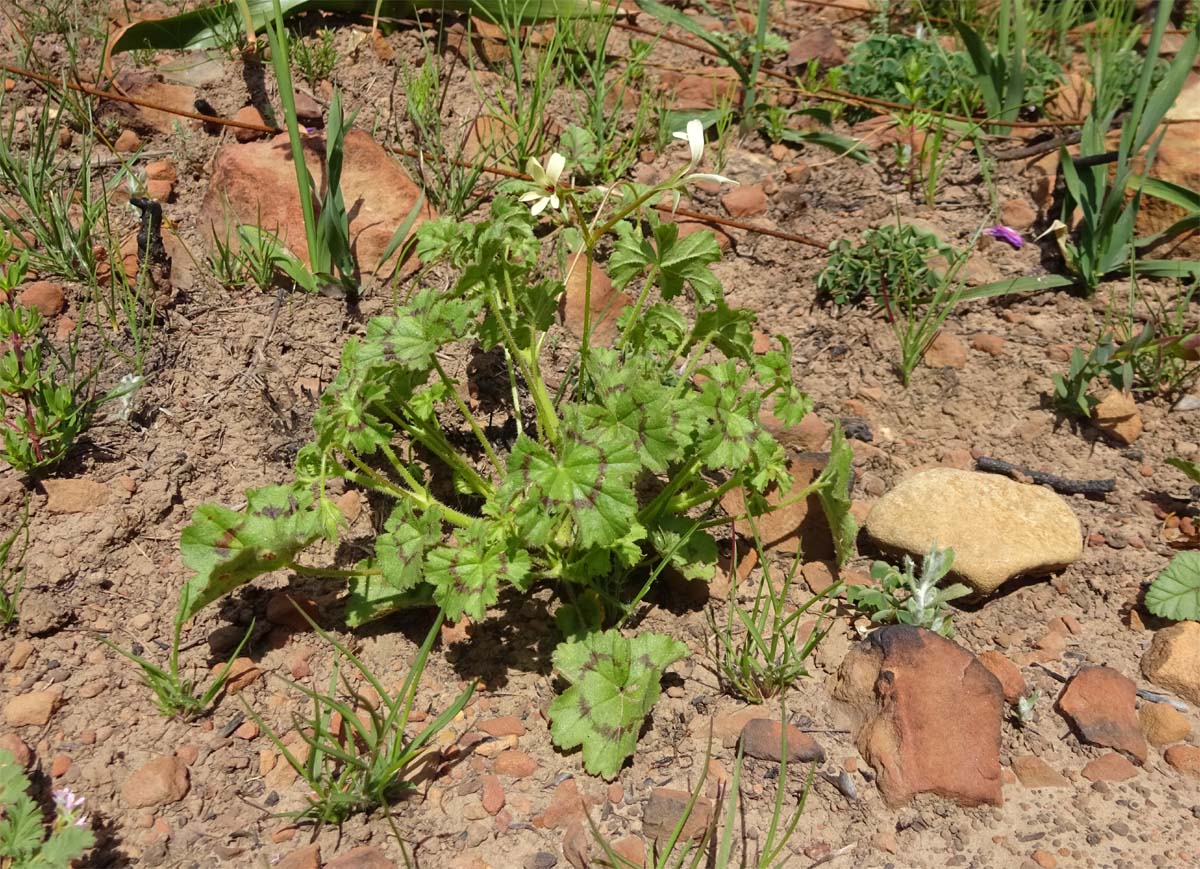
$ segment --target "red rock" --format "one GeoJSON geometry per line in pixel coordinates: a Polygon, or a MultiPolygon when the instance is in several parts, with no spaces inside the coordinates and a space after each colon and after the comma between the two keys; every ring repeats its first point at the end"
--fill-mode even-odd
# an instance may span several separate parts
{"type": "Polygon", "coordinates": [[[505,789],[496,774],[484,776],[482,784],[481,802],[484,809],[491,815],[495,815],[505,806],[505,789]]]}
{"type": "Polygon", "coordinates": [[[291,852],[284,856],[274,865],[274,869],[320,869],[320,846],[318,842],[291,852]]]}
{"type": "Polygon", "coordinates": [[[1168,764],[1180,772],[1194,778],[1200,778],[1200,748],[1184,744],[1169,747],[1164,754],[1164,758],[1168,764]]]}
{"type": "Polygon", "coordinates": [[[635,867],[644,867],[646,856],[646,846],[644,841],[640,836],[629,835],[613,843],[611,849],[635,867]]]}
{"type": "MultiPolygon", "coordinates": [[[[223,239],[227,221],[255,225],[260,221],[263,228],[280,236],[292,252],[308,263],[307,244],[287,134],[282,134],[270,140],[226,145],[215,157],[209,185],[198,220],[205,231],[223,239]]],[[[342,189],[350,220],[351,242],[361,273],[388,277],[396,268],[397,258],[395,254],[377,271],[378,264],[397,226],[405,221],[422,192],[396,161],[365,132],[352,128],[345,137],[342,189]]],[[[304,155],[318,189],[324,189],[324,134],[304,135],[304,155]]],[[[427,202],[412,230],[435,214],[427,202]]]]}
{"type": "MultiPolygon", "coordinates": [[[[753,539],[756,528],[764,548],[789,553],[803,552],[806,560],[833,560],[835,556],[831,532],[818,496],[814,494],[802,501],[792,502],[781,508],[756,517],[753,524],[745,520],[734,523],[737,533],[748,539],[753,539]]],[[[792,457],[788,465],[792,478],[792,485],[785,494],[775,484],[769,489],[766,500],[771,506],[784,503],[810,485],[823,470],[827,460],[825,455],[817,453],[801,453],[792,457]]],[[[745,499],[741,489],[732,489],[721,498],[721,505],[730,516],[739,516],[745,513],[745,499]]]]}
{"type": "Polygon", "coordinates": [[[57,315],[65,309],[65,295],[61,285],[50,281],[36,281],[25,288],[17,297],[18,303],[26,307],[34,308],[45,317],[52,317],[57,315]]]}
{"type": "Polygon", "coordinates": [[[827,26],[820,26],[804,32],[791,43],[786,62],[789,67],[799,67],[806,66],[812,61],[817,61],[819,69],[825,69],[841,65],[845,60],[845,54],[838,42],[831,28],[827,26]]]}
{"type": "Polygon", "coordinates": [[[298,632],[311,631],[311,625],[302,613],[307,614],[310,619],[317,622],[319,615],[319,609],[316,600],[298,593],[280,591],[272,594],[267,603],[265,616],[268,622],[298,632]]]}
{"type": "Polygon", "coordinates": [[[27,640],[18,640],[14,645],[9,655],[7,669],[13,671],[19,670],[23,668],[35,650],[33,643],[27,640]]]}
{"type": "Polygon", "coordinates": [[[926,364],[935,368],[948,368],[961,369],[965,367],[967,360],[967,349],[960,339],[948,332],[943,330],[938,332],[926,350],[923,357],[926,364]]]}
{"type": "MultiPolygon", "coordinates": [[[[243,690],[255,681],[261,676],[261,671],[252,659],[245,657],[239,657],[232,661],[226,685],[226,691],[230,694],[236,694],[243,690]]],[[[221,673],[225,666],[224,662],[214,665],[213,670],[214,675],[221,673]]]]}
{"type": "Polygon", "coordinates": [[[1174,692],[1194,704],[1200,705],[1200,621],[1182,621],[1157,631],[1141,661],[1142,674],[1156,685],[1174,692]]]}
{"type": "Polygon", "coordinates": [[[534,827],[565,829],[572,821],[585,820],[585,805],[591,805],[580,793],[575,778],[568,778],[558,785],[553,794],[550,803],[543,813],[532,819],[534,827]]]}
{"type": "Polygon", "coordinates": [[[140,137],[133,130],[126,129],[120,133],[113,145],[113,150],[117,153],[127,154],[136,152],[141,148],[142,144],[140,137]]]}
{"type": "Polygon", "coordinates": [[[40,481],[47,495],[46,510],[56,513],[92,513],[108,502],[111,493],[107,486],[96,481],[84,478],[71,479],[47,479],[40,481]]]}
{"type": "MultiPolygon", "coordinates": [[[[198,92],[192,87],[165,83],[157,73],[141,70],[125,69],[117,74],[116,83],[121,93],[167,109],[191,113],[195,112],[194,103],[198,92]]],[[[170,134],[181,121],[180,116],[172,112],[124,104],[105,103],[103,108],[108,113],[115,114],[122,120],[144,130],[170,134]]]]}
{"type": "Polygon", "coordinates": [[[1121,673],[1108,667],[1084,667],[1069,681],[1058,699],[1058,709],[1072,725],[1082,740],[1091,744],[1117,749],[1133,758],[1140,764],[1145,762],[1148,750],[1136,713],[1136,685],[1121,673]]]}
{"type": "Polygon", "coordinates": [[[999,336],[984,333],[975,335],[971,340],[971,347],[976,350],[987,354],[991,356],[999,356],[1003,351],[1005,343],[1003,338],[999,336]]]}
{"type": "MultiPolygon", "coordinates": [[[[660,787],[652,791],[643,811],[642,833],[645,838],[658,842],[663,842],[670,838],[684,815],[692,794],[686,791],[660,787]]],[[[710,799],[700,796],[695,802],[679,836],[679,841],[699,840],[704,834],[712,818],[713,804],[710,799]]]]}
{"type": "Polygon", "coordinates": [[[827,444],[832,427],[814,413],[808,413],[795,426],[787,426],[768,410],[764,409],[761,414],[761,419],[768,432],[785,447],[802,452],[818,452],[827,444]]]}
{"type": "Polygon", "coordinates": [[[34,758],[33,752],[15,733],[7,732],[0,735],[0,750],[7,750],[21,767],[29,767],[34,758]]]}
{"type": "Polygon", "coordinates": [[[993,650],[983,651],[977,659],[998,679],[1003,689],[1006,702],[1015,705],[1028,691],[1027,685],[1018,667],[1000,652],[993,650]]]}
{"type": "Polygon", "coordinates": [[[732,239],[718,224],[689,219],[676,219],[679,229],[679,239],[681,240],[697,232],[706,231],[712,233],[717,242],[720,249],[723,253],[729,250],[732,244],[732,239]]]}
{"type": "MultiPolygon", "coordinates": [[[[779,722],[769,718],[755,718],[746,723],[742,730],[740,738],[745,755],[758,759],[780,762],[783,732],[779,722]]],[[[825,753],[821,746],[809,735],[789,724],[787,728],[788,762],[824,762],[825,753]]]]}
{"type": "Polygon", "coordinates": [[[1081,775],[1091,781],[1122,781],[1134,777],[1137,773],[1137,768],[1124,756],[1115,752],[1110,752],[1089,762],[1083,769],[1081,775]]]}
{"type": "Polygon", "coordinates": [[[48,723],[61,701],[61,694],[53,689],[31,692],[14,697],[5,704],[4,711],[6,723],[12,727],[35,726],[44,726],[48,723]]]}
{"type": "Polygon", "coordinates": [[[767,211],[767,198],[762,184],[740,185],[727,192],[721,198],[722,204],[728,214],[734,218],[747,218],[761,215],[767,211]]]}
{"type": "MultiPolygon", "coordinates": [[[[232,120],[245,124],[252,124],[262,127],[266,125],[261,113],[255,106],[247,105],[237,111],[232,120]]],[[[236,140],[241,143],[245,143],[253,141],[267,135],[265,132],[244,127],[232,127],[233,133],[236,140]]]]}
{"type": "Polygon", "coordinates": [[[510,715],[486,720],[479,723],[478,729],[493,737],[514,736],[519,737],[525,735],[526,729],[521,719],[510,715]]]}
{"type": "Polygon", "coordinates": [[[1041,758],[1034,756],[1017,756],[1012,758],[1011,768],[1023,786],[1029,789],[1056,788],[1071,788],[1071,782],[1063,775],[1051,767],[1041,758]]]}
{"type": "Polygon", "coordinates": [[[397,869],[397,865],[382,854],[376,847],[364,845],[355,848],[335,858],[324,865],[324,869],[397,869]]]}
{"type": "MultiPolygon", "coordinates": [[[[618,319],[622,310],[634,301],[627,293],[614,291],[611,280],[598,263],[592,262],[589,323],[592,342],[604,346],[611,346],[619,334],[618,319]]],[[[565,282],[566,289],[560,301],[559,314],[565,326],[577,337],[582,337],[584,325],[585,302],[589,299],[586,277],[586,257],[580,253],[569,258],[565,282]]]]}
{"type": "Polygon", "coordinates": [[[1021,232],[1028,230],[1033,227],[1037,220],[1037,211],[1023,199],[1017,198],[1005,200],[1001,204],[999,213],[1000,223],[1021,232]]]}
{"type": "Polygon", "coordinates": [[[185,797],[189,789],[189,777],[186,764],[179,758],[173,755],[165,755],[154,759],[137,770],[127,778],[121,789],[122,800],[131,808],[150,808],[180,801],[185,797]]]}
{"type": "Polygon", "coordinates": [[[178,174],[174,164],[169,161],[154,161],[147,164],[144,169],[144,173],[147,180],[164,181],[174,184],[178,179],[178,174]]]}
{"type": "Polygon", "coordinates": [[[150,198],[158,202],[163,203],[171,201],[174,191],[174,184],[168,181],[154,180],[148,180],[145,185],[146,194],[150,198]]]}
{"type": "Polygon", "coordinates": [[[1033,862],[1044,869],[1054,869],[1057,865],[1057,859],[1050,853],[1042,849],[1035,849],[1030,856],[1033,862]]]}
{"type": "Polygon", "coordinates": [[[53,758],[51,766],[51,776],[54,778],[60,778],[68,772],[72,765],[72,758],[69,754],[59,753],[53,758]]]}
{"type": "Polygon", "coordinates": [[[675,110],[707,110],[736,101],[741,89],[736,73],[731,69],[722,67],[718,69],[706,69],[700,74],[686,74],[678,78],[671,89],[674,96],[671,105],[675,110]]]}
{"type": "Polygon", "coordinates": [[[190,767],[198,760],[199,754],[199,747],[194,744],[188,743],[179,746],[176,750],[176,754],[184,763],[190,767]]]}
{"type": "Polygon", "coordinates": [[[832,587],[837,581],[834,576],[833,569],[834,562],[812,561],[803,564],[801,570],[805,582],[813,594],[820,594],[832,587]]]}
{"type": "Polygon", "coordinates": [[[833,696],[850,705],[855,722],[855,742],[860,752],[876,771],[880,792],[888,806],[902,805],[919,793],[933,793],[967,806],[1002,803],[1002,782],[999,758],[1003,694],[1001,684],[970,652],[928,630],[901,625],[880,628],[846,655],[834,680],[833,696]]]}

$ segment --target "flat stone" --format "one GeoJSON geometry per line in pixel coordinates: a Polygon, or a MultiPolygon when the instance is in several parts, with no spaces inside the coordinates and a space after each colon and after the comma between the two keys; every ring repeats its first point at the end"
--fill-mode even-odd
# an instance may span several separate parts
{"type": "MultiPolygon", "coordinates": [[[[764,548],[789,553],[803,552],[805,560],[833,560],[836,556],[831,532],[818,496],[814,494],[805,499],[756,517],[753,524],[747,520],[735,522],[735,531],[747,539],[753,539],[756,529],[764,548]]],[[[792,457],[787,464],[793,481],[786,493],[781,493],[780,487],[773,485],[768,491],[766,499],[769,504],[776,505],[789,500],[809,485],[823,470],[828,460],[828,454],[816,453],[801,453],[792,457]]],[[[732,489],[721,498],[721,505],[729,515],[738,516],[745,514],[746,503],[742,489],[732,489]]]]}
{"type": "Polygon", "coordinates": [[[1157,631],[1141,661],[1141,669],[1144,676],[1156,685],[1171,691],[1193,704],[1200,705],[1200,621],[1183,621],[1157,631]]]}
{"type": "MultiPolygon", "coordinates": [[[[746,723],[742,730],[740,738],[745,755],[759,759],[780,762],[782,758],[783,729],[778,721],[770,718],[755,718],[746,723]]],[[[822,762],[826,759],[824,750],[812,737],[790,724],[787,727],[787,738],[788,762],[822,762]]]]}
{"type": "Polygon", "coordinates": [[[832,29],[827,26],[820,26],[803,32],[791,42],[786,61],[788,67],[805,67],[812,61],[817,61],[819,69],[826,69],[841,65],[845,60],[845,54],[838,42],[832,29]]]}
{"type": "MultiPolygon", "coordinates": [[[[683,816],[692,795],[688,791],[660,787],[653,790],[644,808],[642,824],[642,833],[645,838],[662,843],[671,837],[683,816]]],[[[710,799],[700,796],[696,801],[680,834],[680,841],[699,841],[712,820],[713,803],[710,799]]]]}
{"type": "Polygon", "coordinates": [[[61,694],[53,689],[31,692],[14,697],[5,704],[4,713],[6,723],[12,727],[35,726],[44,726],[48,723],[61,701],[61,694]]]}
{"type": "Polygon", "coordinates": [[[1187,717],[1176,709],[1166,703],[1144,702],[1137,714],[1143,731],[1148,742],[1155,747],[1160,747],[1183,741],[1191,735],[1192,727],[1187,717]]]}
{"type": "Polygon", "coordinates": [[[730,190],[721,197],[722,204],[729,216],[735,219],[753,217],[765,213],[767,206],[767,198],[763,187],[760,183],[749,185],[740,185],[730,190]]]}
{"type": "Polygon", "coordinates": [[[1012,758],[1011,767],[1021,784],[1028,789],[1059,788],[1068,788],[1072,785],[1067,778],[1040,758],[1035,756],[1018,756],[1012,758]]]}
{"type": "Polygon", "coordinates": [[[44,317],[54,317],[65,309],[65,296],[63,288],[60,284],[48,281],[37,281],[30,284],[18,295],[17,300],[20,305],[36,309],[44,317]]]}
{"type": "Polygon", "coordinates": [[[591,341],[602,346],[611,346],[619,334],[618,320],[623,308],[633,303],[633,298],[623,291],[615,291],[611,280],[598,263],[593,262],[591,268],[592,276],[590,294],[587,285],[587,259],[581,253],[568,258],[567,272],[564,277],[565,291],[559,304],[559,315],[564,325],[577,337],[582,337],[585,311],[589,306],[588,327],[591,331],[591,341]]]}
{"type": "Polygon", "coordinates": [[[131,808],[151,808],[180,801],[187,795],[190,783],[187,767],[183,760],[174,755],[164,755],[150,761],[131,774],[126,780],[121,790],[122,799],[131,808]]]}
{"type": "Polygon", "coordinates": [[[1137,775],[1137,768],[1124,756],[1115,752],[1110,752],[1089,762],[1081,771],[1081,775],[1091,781],[1124,781],[1137,775]]]}
{"type": "Polygon", "coordinates": [[[1121,444],[1128,445],[1134,443],[1141,435],[1144,427],[1140,411],[1132,396],[1117,390],[1111,390],[1093,409],[1092,418],[1097,427],[1106,435],[1121,444]]]}
{"type": "MultiPolygon", "coordinates": [[[[237,238],[229,224],[259,225],[278,236],[295,255],[308,264],[309,253],[287,134],[262,141],[227,144],[217,153],[198,221],[211,238],[237,238]]],[[[388,277],[397,267],[397,253],[380,267],[379,262],[397,226],[406,220],[422,192],[396,161],[364,131],[353,128],[345,135],[342,186],[346,209],[350,217],[351,248],[361,273],[388,277]]],[[[324,189],[324,133],[303,135],[304,157],[318,189],[324,189]]],[[[435,215],[430,205],[425,202],[411,231],[435,215]]],[[[415,260],[406,265],[415,269],[415,260]]]]}
{"type": "Polygon", "coordinates": [[[877,500],[866,520],[865,531],[880,547],[922,558],[933,544],[955,549],[953,573],[979,594],[989,594],[1015,576],[1045,574],[1067,566],[1082,555],[1082,529],[1079,521],[1064,499],[1046,488],[1022,484],[1000,476],[946,468],[931,468],[910,476],[877,500]]]}
{"type": "Polygon", "coordinates": [[[1193,778],[1200,778],[1200,748],[1190,745],[1182,744],[1169,747],[1164,754],[1164,758],[1168,764],[1180,772],[1193,778]]]}
{"type": "Polygon", "coordinates": [[[847,704],[854,722],[854,739],[859,751],[875,771],[882,796],[890,807],[902,805],[918,794],[932,793],[966,806],[1002,803],[1002,779],[999,758],[1003,692],[1000,683],[968,650],[926,629],[897,625],[878,629],[846,655],[835,677],[832,692],[835,699],[847,704]]]}
{"type": "Polygon", "coordinates": [[[1019,668],[1010,660],[1000,652],[993,650],[987,650],[979,654],[978,659],[1000,682],[1004,693],[1005,701],[1011,705],[1016,705],[1021,698],[1026,695],[1028,688],[1019,668]]]}
{"type": "Polygon", "coordinates": [[[285,855],[274,865],[274,869],[320,869],[320,843],[314,843],[310,845],[291,852],[285,855]]]}
{"type": "Polygon", "coordinates": [[[967,348],[959,338],[950,333],[943,330],[938,332],[924,353],[923,358],[926,365],[936,368],[946,368],[961,369],[965,367],[967,360],[967,348]]]}
{"type": "Polygon", "coordinates": [[[1116,749],[1128,755],[1140,764],[1146,761],[1148,750],[1136,712],[1136,685],[1121,673],[1109,667],[1085,667],[1069,680],[1058,699],[1057,708],[1071,724],[1081,739],[1091,744],[1116,749]]]}
{"type": "Polygon", "coordinates": [[[109,487],[96,481],[85,478],[45,479],[40,482],[47,495],[46,510],[56,513],[92,513],[107,503],[111,495],[109,487]]]}
{"type": "Polygon", "coordinates": [[[374,846],[364,845],[355,848],[335,858],[324,865],[324,869],[397,869],[397,865],[374,846]]]}

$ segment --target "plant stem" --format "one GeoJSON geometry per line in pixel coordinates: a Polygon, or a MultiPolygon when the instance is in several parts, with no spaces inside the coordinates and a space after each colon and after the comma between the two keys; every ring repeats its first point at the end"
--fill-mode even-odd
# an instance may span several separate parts
{"type": "Polygon", "coordinates": [[[501,473],[502,464],[482,429],[456,390],[454,382],[450,378],[435,354],[433,360],[435,369],[459,410],[464,419],[468,424],[483,449],[489,458],[497,474],[501,473]]]}

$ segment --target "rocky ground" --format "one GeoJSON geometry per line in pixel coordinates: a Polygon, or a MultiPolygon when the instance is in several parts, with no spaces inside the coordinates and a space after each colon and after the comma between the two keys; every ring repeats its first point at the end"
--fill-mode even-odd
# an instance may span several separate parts
{"type": "MultiPolygon", "coordinates": [[[[838,420],[852,437],[861,556],[839,571],[812,504],[783,511],[766,535],[777,572],[800,557],[805,599],[836,581],[864,583],[873,556],[953,546],[959,576],[976,594],[955,604],[953,640],[903,626],[876,630],[844,604],[788,699],[788,809],[815,765],[804,813],[778,866],[1181,867],[1200,864],[1200,624],[1158,622],[1140,600],[1194,516],[1188,482],[1165,458],[1200,458],[1199,400],[1191,395],[1114,400],[1095,424],[1077,425],[1054,411],[1047,392],[1075,345],[1087,346],[1123,285],[1106,286],[1093,300],[1061,291],[966,304],[956,311],[906,390],[893,372],[894,338],[885,319],[866,310],[833,310],[815,298],[824,250],[730,226],[716,227],[728,255],[716,268],[734,303],[758,311],[762,333],[787,335],[816,413],[785,433],[800,478],[838,420]],[[1114,479],[1109,495],[1072,495],[974,470],[984,456],[1078,480],[1114,479]],[[1033,695],[1032,710],[1022,721],[1017,703],[1033,695]]],[[[127,417],[104,416],[63,471],[37,485],[0,470],[0,531],[12,528],[28,502],[31,540],[19,625],[0,637],[0,742],[37,774],[38,787],[68,786],[87,798],[99,844],[84,866],[382,867],[402,864],[392,827],[380,814],[317,830],[281,816],[303,804],[304,786],[246,709],[247,704],[296,747],[293,715],[306,712],[304,697],[282,680],[327,686],[333,657],[289,603],[300,600],[390,686],[399,684],[430,624],[427,615],[401,616],[355,634],[340,619],[341,583],[275,575],[203,612],[184,633],[184,667],[202,676],[226,658],[254,619],[256,628],[213,715],[191,724],[162,718],[134,668],[99,641],[103,637],[162,661],[170,644],[175,597],[188,576],[178,554],[179,533],[202,502],[239,506],[244,489],[286,480],[297,449],[306,442],[315,400],[334,375],[342,344],[391,303],[389,288],[370,281],[360,302],[219,287],[202,262],[215,218],[262,208],[283,228],[299,217],[285,139],[214,129],[158,111],[103,102],[117,153],[132,155],[167,216],[172,272],[143,387],[127,417]]],[[[672,588],[659,596],[645,626],[686,641],[692,656],[671,669],[633,760],[611,784],[584,774],[580,757],[553,749],[545,720],[554,685],[548,658],[557,636],[549,593],[502,599],[486,621],[445,627],[420,689],[416,723],[434,717],[473,679],[481,686],[415,772],[416,792],[393,809],[394,825],[425,868],[601,866],[585,814],[631,859],[673,826],[711,751],[697,819],[713,813],[741,745],[746,755],[737,835],[750,855],[766,836],[781,763],[777,705],[747,706],[722,691],[713,671],[707,605],[723,623],[727,589],[748,600],[763,567],[725,551],[722,589],[672,588]]],[[[913,200],[894,166],[888,132],[873,121],[847,133],[870,137],[875,161],[865,165],[752,139],[730,145],[723,173],[741,181],[736,193],[699,192],[694,208],[825,243],[902,216],[959,245],[997,218],[1031,239],[1048,225],[1057,155],[996,164],[997,213],[969,153],[952,160],[936,209],[913,200]]],[[[412,206],[419,186],[384,149],[411,146],[392,85],[394,69],[421,51],[413,24],[372,40],[360,20],[337,27],[343,62],[332,76],[359,118],[345,177],[360,260],[369,260],[412,206]]],[[[117,86],[131,96],[189,112],[200,97],[224,116],[256,117],[244,62],[221,54],[166,55],[115,58],[117,86]]],[[[777,28],[792,41],[794,62],[830,62],[866,30],[861,13],[792,2],[777,28]]],[[[1051,240],[1017,249],[984,237],[969,265],[973,283],[1062,270],[1051,240]]],[[[713,66],[664,43],[654,89],[679,108],[712,105],[713,66]]],[[[86,288],[40,279],[22,290],[66,334],[89,318],[86,288]]],[[[1200,153],[1195,123],[1172,125],[1160,152],[1163,172],[1196,188],[1200,153]]],[[[337,494],[356,534],[371,534],[373,507],[352,488],[337,494]]],[[[475,116],[473,87],[460,66],[449,109],[463,125],[475,116]]],[[[650,181],[678,166],[679,152],[647,153],[632,174],[650,181]]],[[[45,94],[15,74],[4,87],[19,104],[39,106],[45,94]]],[[[1200,77],[1193,74],[1176,115],[1200,119],[1200,77]]],[[[302,107],[308,124],[319,125],[330,89],[325,82],[302,107]]],[[[456,24],[443,52],[487,53],[456,24]]],[[[133,214],[116,200],[112,212],[129,232],[124,250],[136,263],[133,214]]],[[[159,4],[125,2],[113,19],[161,14],[159,4]]],[[[41,64],[62,63],[61,46],[47,38],[34,47],[41,64]]],[[[1146,282],[1145,291],[1170,299],[1179,287],[1146,282]]],[[[107,385],[129,372],[116,360],[103,373],[107,385]]]]}

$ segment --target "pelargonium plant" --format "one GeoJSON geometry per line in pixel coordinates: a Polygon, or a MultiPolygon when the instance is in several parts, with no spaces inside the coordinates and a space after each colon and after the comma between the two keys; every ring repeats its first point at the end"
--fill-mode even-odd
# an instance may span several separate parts
{"type": "MultiPolygon", "coordinates": [[[[182,619],[261,574],[277,570],[347,582],[344,617],[353,627],[414,605],[437,605],[449,619],[485,619],[504,596],[550,585],[557,596],[555,620],[565,638],[552,659],[567,688],[551,705],[551,733],[561,747],[582,746],[586,769],[611,778],[634,749],[637,733],[658,696],[660,676],[689,649],[669,636],[621,632],[665,570],[705,582],[717,569],[716,529],[729,526],[720,498],[736,488],[759,514],[771,489],[791,490],[787,453],[759,419],[767,411],[792,426],[812,408],[793,380],[790,342],[779,336],[777,351],[754,353],[754,312],[729,306],[712,267],[722,256],[715,237],[707,230],[688,235],[653,207],[665,197],[676,201],[696,180],[728,180],[697,171],[703,158],[703,130],[695,120],[678,136],[689,144],[689,162],[660,184],[577,189],[566,183],[566,162],[557,153],[527,166],[533,182],[515,184],[493,200],[489,218],[475,224],[442,218],[419,229],[416,250],[424,267],[409,294],[344,347],[339,372],[323,395],[313,423],[315,437],[297,456],[294,481],[248,492],[244,511],[201,505],[180,539],[185,563],[197,573],[182,591],[182,619]],[[341,547],[363,557],[334,567],[312,566],[305,550],[345,540],[346,522],[329,494],[333,480],[368,491],[381,506],[373,541],[341,547]],[[571,260],[583,271],[583,324],[577,343],[555,320],[567,292],[561,272],[571,260]],[[608,299],[592,298],[601,253],[615,292],[608,299]],[[434,268],[452,274],[450,281],[424,282],[434,268]],[[595,326],[607,318],[617,325],[602,336],[595,326]]],[[[784,503],[821,494],[844,553],[852,546],[854,527],[848,513],[849,448],[837,431],[827,473],[784,503]]]]}

